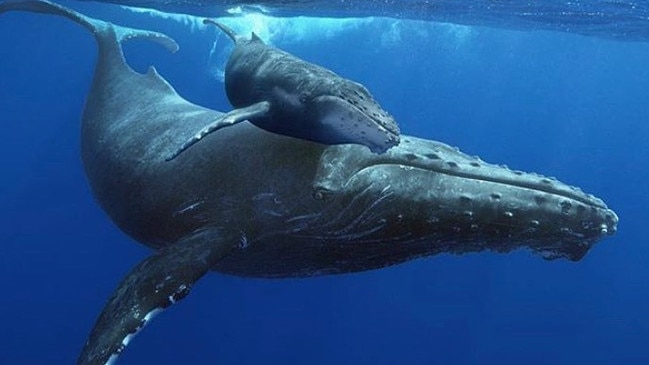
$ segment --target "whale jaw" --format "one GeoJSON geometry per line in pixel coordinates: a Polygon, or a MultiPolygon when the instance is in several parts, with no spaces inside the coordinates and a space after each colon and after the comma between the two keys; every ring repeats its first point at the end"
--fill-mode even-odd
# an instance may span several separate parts
{"type": "Polygon", "coordinates": [[[384,153],[389,149],[399,144],[400,139],[398,130],[395,132],[384,127],[384,123],[377,122],[376,118],[371,117],[367,111],[362,110],[345,99],[336,96],[326,95],[314,98],[313,103],[318,116],[320,126],[327,134],[329,139],[336,142],[335,144],[350,143],[363,145],[369,148],[373,153],[384,153]]]}

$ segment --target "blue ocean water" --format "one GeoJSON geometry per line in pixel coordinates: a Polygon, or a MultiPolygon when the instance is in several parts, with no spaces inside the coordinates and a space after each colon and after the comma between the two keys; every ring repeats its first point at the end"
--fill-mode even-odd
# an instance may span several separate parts
{"type": "Polygon", "coordinates": [[[99,0],[101,2],[157,9],[162,11],[207,16],[221,16],[253,11],[276,16],[355,17],[378,16],[402,19],[412,19],[470,25],[488,25],[500,28],[523,30],[555,30],[587,35],[595,35],[606,38],[645,41],[649,40],[649,29],[647,25],[649,17],[649,2],[633,0],[529,0],[525,1],[511,0],[434,0],[342,0],[338,1],[320,0],[99,0]]]}
{"type": "MultiPolygon", "coordinates": [[[[121,357],[119,364],[432,364],[526,363],[531,364],[648,364],[646,341],[649,336],[649,279],[646,219],[649,143],[649,68],[649,45],[546,31],[519,31],[389,19],[341,20],[325,23],[302,19],[272,21],[260,16],[238,20],[240,30],[250,26],[279,47],[365,84],[400,123],[403,133],[450,143],[487,161],[554,176],[603,198],[620,216],[619,233],[600,242],[581,262],[546,261],[525,251],[506,254],[484,253],[459,256],[442,255],[372,272],[297,280],[244,279],[211,273],[200,281],[186,300],[161,314],[135,339],[121,357]]],[[[0,271],[4,292],[0,314],[0,364],[73,363],[105,301],[124,274],[150,252],[115,228],[92,198],[79,159],[79,120],[97,56],[93,38],[82,28],[62,18],[22,13],[0,14],[0,120],[6,131],[0,147],[0,205],[2,209],[0,271]]],[[[219,63],[227,52],[228,42],[211,29],[199,28],[188,18],[163,18],[95,4],[69,4],[91,15],[122,24],[168,32],[182,47],[174,56],[147,42],[134,42],[126,47],[128,61],[141,72],[152,63],[188,101],[222,110],[230,110],[219,79],[219,63]]]]}

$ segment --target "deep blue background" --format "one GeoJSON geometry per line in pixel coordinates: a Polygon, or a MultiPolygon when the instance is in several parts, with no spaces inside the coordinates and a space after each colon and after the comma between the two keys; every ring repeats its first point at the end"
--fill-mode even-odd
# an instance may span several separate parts
{"type": "MultiPolygon", "coordinates": [[[[211,274],[202,280],[187,299],[158,317],[130,344],[119,364],[429,364],[434,363],[649,364],[649,288],[647,198],[649,143],[649,44],[617,42],[553,32],[518,32],[484,28],[458,28],[418,22],[396,24],[378,19],[329,37],[315,34],[299,42],[278,38],[275,45],[364,83],[401,124],[404,133],[444,141],[491,162],[551,175],[603,198],[621,216],[618,234],[599,243],[581,262],[545,261],[527,252],[439,256],[373,272],[299,280],[254,280],[211,274]]],[[[85,180],[79,158],[79,121],[94,66],[96,46],[87,31],[65,19],[25,13],[0,14],[0,123],[3,131],[0,146],[0,284],[0,364],[72,364],[105,301],[124,274],[149,252],[119,231],[94,202],[85,180]]],[[[143,41],[126,46],[130,62],[141,71],[152,63],[188,100],[223,110],[229,108],[222,86],[209,73],[208,54],[215,32],[202,30],[194,33],[180,23],[100,9],[94,14],[134,26],[167,31],[183,48],[176,56],[143,41]]],[[[93,4],[82,9],[93,12],[93,4]]]]}

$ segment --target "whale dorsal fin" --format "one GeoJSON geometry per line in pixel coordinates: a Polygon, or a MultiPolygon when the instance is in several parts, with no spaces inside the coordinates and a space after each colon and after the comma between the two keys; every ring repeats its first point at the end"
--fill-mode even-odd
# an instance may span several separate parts
{"type": "Polygon", "coordinates": [[[251,35],[251,41],[258,42],[262,42],[263,44],[263,40],[254,32],[252,32],[251,35]]]}

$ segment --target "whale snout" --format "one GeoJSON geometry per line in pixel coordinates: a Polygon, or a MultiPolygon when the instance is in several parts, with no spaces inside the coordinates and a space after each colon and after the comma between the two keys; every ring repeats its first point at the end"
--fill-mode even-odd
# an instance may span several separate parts
{"type": "Polygon", "coordinates": [[[367,106],[349,99],[331,95],[325,95],[313,98],[313,104],[318,116],[321,127],[328,132],[335,144],[351,143],[364,145],[375,153],[383,153],[400,143],[400,134],[397,124],[391,116],[380,108],[378,104],[367,106]]]}
{"type": "MultiPolygon", "coordinates": [[[[575,261],[581,259],[595,243],[617,231],[618,217],[603,201],[574,187],[541,175],[512,170],[504,166],[489,164],[475,157],[468,156],[451,147],[440,143],[404,137],[400,145],[383,155],[347,151],[340,153],[332,147],[324,155],[315,185],[335,196],[368,200],[367,206],[375,206],[379,198],[383,205],[382,222],[373,222],[377,226],[381,224],[380,234],[384,237],[388,235],[395,241],[402,239],[406,241],[414,239],[430,242],[430,252],[434,252],[435,243],[445,243],[441,251],[459,253],[487,250],[505,252],[525,247],[547,259],[564,258],[575,261]],[[354,167],[341,172],[340,165],[354,167]]],[[[367,216],[373,216],[373,212],[363,212],[367,216]]]]}

